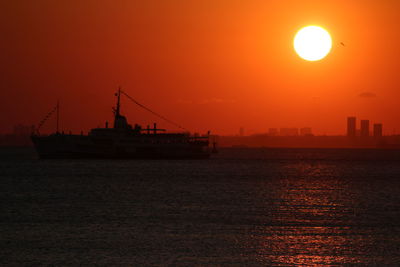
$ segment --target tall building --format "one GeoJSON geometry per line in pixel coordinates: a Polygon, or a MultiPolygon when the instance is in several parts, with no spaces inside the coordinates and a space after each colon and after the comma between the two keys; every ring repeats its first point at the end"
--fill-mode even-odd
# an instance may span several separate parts
{"type": "Polygon", "coordinates": [[[356,135],[356,117],[348,117],[347,120],[347,136],[350,137],[355,137],[356,135]]]}
{"type": "Polygon", "coordinates": [[[369,120],[361,120],[361,137],[368,137],[369,135],[369,120]]]}
{"type": "Polygon", "coordinates": [[[375,123],[373,126],[373,136],[376,137],[382,137],[383,135],[383,125],[380,123],[375,123]]]}
{"type": "Polygon", "coordinates": [[[242,127],[240,127],[239,132],[239,136],[244,136],[244,128],[242,127]]]}

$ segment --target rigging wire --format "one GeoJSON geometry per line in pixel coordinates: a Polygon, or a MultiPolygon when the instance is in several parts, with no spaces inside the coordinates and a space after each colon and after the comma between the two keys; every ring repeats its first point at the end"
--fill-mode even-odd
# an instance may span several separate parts
{"type": "Polygon", "coordinates": [[[36,129],[39,134],[40,127],[41,128],[44,124],[54,113],[54,112],[58,110],[58,104],[39,122],[37,129],[36,129]]]}
{"type": "Polygon", "coordinates": [[[147,107],[141,104],[134,99],[126,93],[125,92],[121,90],[120,92],[126,96],[129,99],[137,105],[149,112],[167,122],[177,127],[186,131],[188,131],[188,130],[177,123],[174,123],[176,122],[170,120],[147,107]]]}

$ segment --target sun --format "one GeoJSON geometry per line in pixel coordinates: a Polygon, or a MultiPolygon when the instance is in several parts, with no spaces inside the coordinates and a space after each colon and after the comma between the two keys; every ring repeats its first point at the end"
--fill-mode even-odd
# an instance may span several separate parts
{"type": "Polygon", "coordinates": [[[330,34],[326,30],[321,27],[317,26],[306,26],[298,31],[295,36],[294,41],[294,48],[297,54],[302,58],[309,61],[317,61],[322,59],[326,57],[330,51],[332,47],[332,40],[330,34]]]}

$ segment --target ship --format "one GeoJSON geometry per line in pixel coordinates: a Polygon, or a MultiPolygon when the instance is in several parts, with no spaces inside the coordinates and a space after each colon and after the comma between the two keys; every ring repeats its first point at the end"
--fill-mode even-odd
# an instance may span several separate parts
{"type": "MultiPolygon", "coordinates": [[[[168,132],[164,129],[159,129],[155,122],[152,127],[148,126],[144,128],[140,125],[136,123],[133,127],[128,122],[127,118],[121,114],[121,95],[123,94],[140,106],[158,116],[158,114],[149,109],[132,98],[119,88],[116,94],[116,105],[113,109],[114,117],[113,127],[108,127],[107,121],[104,128],[94,128],[90,130],[88,134],[65,134],[58,130],[58,123],[59,105],[56,106],[57,116],[57,127],[56,132],[48,135],[41,135],[38,131],[31,135],[31,139],[38,154],[40,159],[69,159],[73,158],[100,159],[208,159],[211,153],[216,152],[215,143],[210,148],[210,132],[204,135],[192,134],[188,131],[178,132],[168,132]]],[[[163,119],[168,120],[160,115],[159,115],[163,119]]]]}

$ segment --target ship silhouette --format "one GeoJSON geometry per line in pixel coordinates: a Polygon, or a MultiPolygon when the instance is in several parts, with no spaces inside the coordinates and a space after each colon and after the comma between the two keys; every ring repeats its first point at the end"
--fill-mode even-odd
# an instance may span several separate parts
{"type": "MultiPolygon", "coordinates": [[[[116,94],[117,102],[114,110],[114,120],[113,127],[109,128],[107,122],[104,128],[97,128],[91,129],[87,135],[66,134],[58,132],[58,118],[57,120],[57,131],[51,135],[32,134],[31,139],[40,158],[44,159],[85,158],[103,158],[126,159],[205,159],[209,158],[212,151],[209,146],[210,133],[200,136],[196,134],[192,136],[189,132],[173,133],[167,133],[165,129],[158,129],[155,122],[153,129],[148,126],[144,130],[139,124],[135,124],[133,128],[124,116],[120,113],[121,94],[123,94],[142,107],[146,109],[154,114],[159,115],[137,102],[124,92],[120,88],[116,94]]],[[[58,115],[59,105],[56,109],[58,115]]],[[[160,115],[163,119],[168,120],[160,115]]]]}

